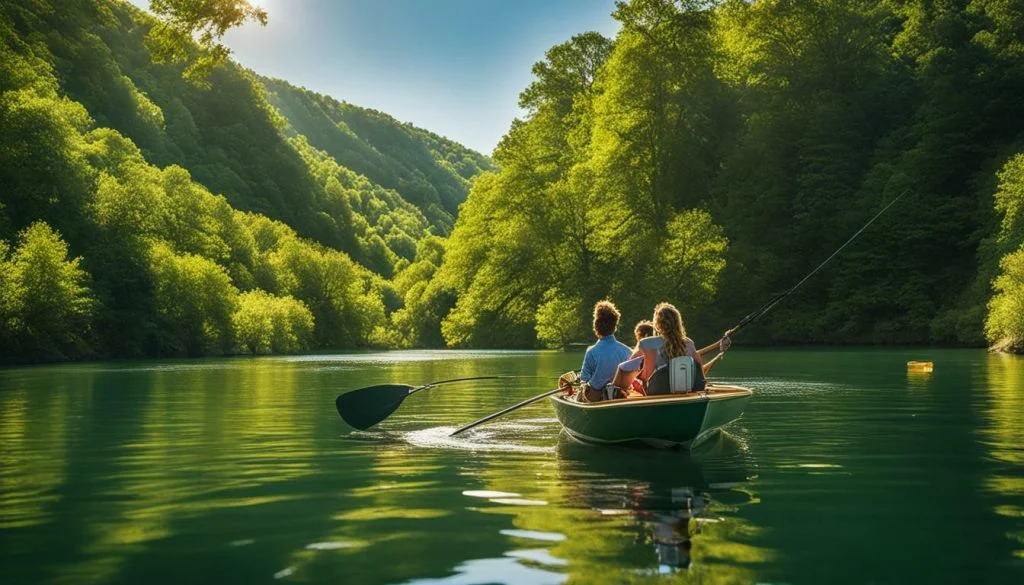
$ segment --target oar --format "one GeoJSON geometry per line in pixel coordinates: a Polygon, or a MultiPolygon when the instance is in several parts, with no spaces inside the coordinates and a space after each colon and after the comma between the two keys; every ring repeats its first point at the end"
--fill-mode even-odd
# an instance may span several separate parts
{"type": "Polygon", "coordinates": [[[482,424],[537,401],[545,397],[561,392],[566,390],[560,387],[543,393],[523,401],[517,404],[466,425],[452,432],[449,436],[454,436],[482,424]]]}
{"type": "Polygon", "coordinates": [[[406,398],[417,392],[445,384],[481,380],[501,379],[506,376],[484,376],[443,380],[416,387],[400,384],[388,384],[376,385],[352,391],[339,395],[336,400],[336,407],[341,418],[353,428],[364,430],[382,421],[397,409],[406,398]]]}

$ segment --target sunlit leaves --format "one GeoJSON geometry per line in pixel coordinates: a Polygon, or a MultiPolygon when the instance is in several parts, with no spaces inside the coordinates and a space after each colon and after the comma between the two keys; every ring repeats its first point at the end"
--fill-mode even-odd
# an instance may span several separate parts
{"type": "Polygon", "coordinates": [[[1003,166],[998,175],[1000,183],[995,195],[995,209],[1001,217],[1001,227],[999,231],[998,240],[1004,249],[1013,250],[1019,246],[1024,245],[1024,154],[1018,154],[1003,166]]]}
{"type": "Polygon", "coordinates": [[[4,204],[13,227],[21,229],[40,217],[49,219],[68,214],[84,201],[86,188],[84,163],[76,144],[78,136],[91,122],[86,110],[76,102],[53,95],[42,95],[31,89],[19,89],[0,93],[0,136],[4,137],[0,151],[0,183],[4,190],[4,204]]]}
{"type": "Polygon", "coordinates": [[[415,347],[437,347],[445,345],[445,341],[441,333],[441,322],[455,304],[454,291],[441,279],[436,277],[437,270],[442,264],[445,252],[444,240],[435,236],[429,236],[418,243],[415,261],[396,275],[394,285],[398,294],[402,295],[402,306],[391,315],[391,321],[396,338],[393,344],[415,347]]]}
{"type": "Polygon", "coordinates": [[[270,253],[267,259],[274,276],[274,290],[294,297],[304,302],[312,312],[316,324],[315,339],[319,347],[340,348],[366,344],[375,325],[384,320],[382,300],[371,292],[369,276],[346,255],[337,251],[313,246],[294,238],[285,238],[277,250],[270,253]]]}
{"type": "Polygon", "coordinates": [[[1004,349],[1024,351],[1024,155],[1018,154],[1004,165],[999,174],[1000,184],[995,196],[995,208],[1002,216],[1001,228],[997,237],[998,249],[1010,251],[1000,261],[1000,272],[992,284],[995,293],[988,305],[988,313],[985,325],[986,335],[989,341],[1004,349]]]}
{"type": "Polygon", "coordinates": [[[698,210],[688,210],[675,214],[667,226],[667,236],[661,244],[656,246],[658,259],[654,273],[646,282],[664,283],[651,288],[663,290],[665,298],[674,298],[680,307],[699,308],[712,300],[716,292],[720,273],[724,269],[727,244],[722,228],[714,223],[709,213],[698,210]]]}
{"type": "MultiPolygon", "coordinates": [[[[21,307],[24,297],[23,287],[15,271],[14,266],[9,260],[10,252],[10,245],[6,242],[0,239],[0,329],[10,332],[14,332],[20,323],[21,313],[21,307]]],[[[11,344],[11,339],[6,342],[11,344]]]]}
{"type": "Polygon", "coordinates": [[[582,323],[581,314],[585,314],[587,308],[576,291],[569,292],[553,288],[546,292],[542,303],[537,309],[535,318],[537,339],[546,346],[554,348],[565,348],[570,343],[586,338],[586,330],[582,323]]]}
{"type": "Polygon", "coordinates": [[[986,322],[986,333],[990,341],[1002,349],[1024,351],[1024,248],[1004,257],[1000,264],[1001,272],[992,285],[996,293],[988,305],[989,313],[986,322]]]}
{"type": "Polygon", "coordinates": [[[531,71],[536,79],[520,95],[519,103],[521,108],[528,109],[535,113],[544,106],[551,107],[558,116],[563,117],[571,112],[575,99],[588,91],[608,56],[612,46],[612,41],[596,32],[587,32],[575,36],[568,42],[554,46],[545,53],[545,60],[535,63],[531,71]]]}
{"type": "Polygon", "coordinates": [[[17,247],[12,250],[7,243],[0,241],[0,325],[5,331],[0,346],[13,353],[23,353],[37,359],[61,358],[83,351],[88,338],[88,327],[95,306],[87,284],[88,276],[80,266],[80,258],[69,259],[68,247],[59,234],[45,223],[37,222],[22,231],[18,239],[17,247]]]}
{"type": "Polygon", "coordinates": [[[162,20],[148,33],[147,42],[154,60],[158,62],[189,62],[184,75],[199,85],[209,87],[209,75],[213,67],[225,62],[231,51],[219,41],[228,30],[252,21],[265,26],[268,19],[266,11],[246,0],[150,0],[150,9],[162,20]],[[200,55],[192,55],[195,50],[193,41],[198,44],[202,51],[200,55]]]}
{"type": "Polygon", "coordinates": [[[708,190],[698,136],[706,126],[704,106],[713,69],[709,17],[702,3],[646,1],[620,5],[616,14],[625,25],[613,46],[597,34],[580,35],[551,49],[534,70],[537,79],[520,97],[531,116],[514,124],[494,154],[502,167],[499,173],[478,178],[455,226],[439,276],[459,294],[457,304],[441,325],[447,343],[457,345],[561,345],[585,339],[589,305],[609,294],[631,311],[647,313],[659,299],[678,298],[683,306],[701,306],[712,299],[724,261],[725,238],[706,212],[680,211],[708,190]],[[495,328],[506,333],[496,340],[495,328]]]}
{"type": "Polygon", "coordinates": [[[277,297],[260,290],[255,290],[239,295],[238,300],[238,308],[232,316],[232,321],[236,342],[244,351],[254,354],[269,353],[291,353],[307,349],[310,343],[314,326],[314,319],[308,308],[301,302],[289,296],[277,297]]]}
{"type": "Polygon", "coordinates": [[[178,254],[165,244],[155,242],[150,249],[149,258],[154,284],[155,306],[159,319],[159,342],[164,353],[184,353],[188,355],[199,355],[224,352],[231,347],[231,320],[236,306],[238,293],[225,269],[209,259],[193,254],[178,254]]]}

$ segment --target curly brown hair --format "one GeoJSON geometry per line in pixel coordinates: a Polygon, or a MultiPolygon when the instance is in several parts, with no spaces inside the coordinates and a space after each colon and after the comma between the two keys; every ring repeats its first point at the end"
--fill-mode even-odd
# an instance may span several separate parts
{"type": "Polygon", "coordinates": [[[595,304],[593,315],[593,327],[595,334],[601,337],[612,335],[615,331],[620,317],[620,313],[612,302],[605,300],[595,304]]]}

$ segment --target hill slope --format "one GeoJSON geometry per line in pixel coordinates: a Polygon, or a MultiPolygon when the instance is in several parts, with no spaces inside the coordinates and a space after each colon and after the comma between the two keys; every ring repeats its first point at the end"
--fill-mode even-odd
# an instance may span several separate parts
{"type": "Polygon", "coordinates": [[[474,175],[490,165],[486,158],[454,143],[376,112],[338,103],[270,79],[271,97],[289,113],[286,118],[268,100],[263,81],[232,63],[215,69],[209,91],[183,81],[180,66],[153,64],[143,40],[154,19],[126,3],[107,0],[12,0],[0,6],[0,249],[0,353],[12,359],[52,359],[95,355],[190,354],[353,346],[371,343],[386,323],[385,311],[401,306],[385,281],[416,259],[418,241],[433,233],[446,233],[474,175]],[[313,120],[297,115],[299,105],[315,104],[336,130],[307,138],[298,131],[317,129],[313,120]],[[335,139],[344,130],[352,140],[348,145],[335,139]]]}
{"type": "Polygon", "coordinates": [[[485,170],[494,169],[489,159],[454,142],[408,124],[403,124],[384,113],[340,102],[328,96],[318,94],[277,79],[260,78],[267,90],[267,99],[288,120],[288,135],[303,135],[312,146],[322,150],[344,166],[366,176],[376,184],[396,190],[408,201],[418,206],[433,224],[450,230],[459,205],[467,196],[470,179],[485,170]]]}

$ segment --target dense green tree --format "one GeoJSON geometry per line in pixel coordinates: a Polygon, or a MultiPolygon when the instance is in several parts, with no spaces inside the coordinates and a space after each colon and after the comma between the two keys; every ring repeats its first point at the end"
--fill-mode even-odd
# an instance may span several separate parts
{"type": "Polygon", "coordinates": [[[395,338],[393,344],[408,347],[444,347],[445,341],[441,331],[441,320],[449,313],[455,302],[455,295],[436,274],[444,259],[444,240],[436,236],[428,236],[418,243],[414,261],[397,274],[394,280],[395,293],[401,297],[401,308],[393,312],[390,317],[395,338]]]}
{"type": "Polygon", "coordinates": [[[712,300],[726,241],[707,213],[687,209],[685,190],[704,180],[687,171],[686,180],[666,180],[680,161],[702,156],[679,132],[703,125],[707,116],[697,99],[713,82],[710,14],[698,3],[641,2],[620,6],[615,16],[623,21],[623,31],[614,44],[591,32],[554,48],[533,68],[538,78],[520,97],[530,116],[515,123],[494,153],[501,170],[497,175],[479,177],[461,212],[438,277],[458,294],[457,305],[444,320],[442,330],[447,342],[454,345],[545,344],[562,345],[585,334],[592,302],[609,295],[633,315],[647,314],[655,303],[672,294],[686,308],[696,308],[712,300]]]}
{"type": "Polygon", "coordinates": [[[0,239],[0,329],[8,333],[0,343],[0,347],[6,352],[12,352],[14,348],[13,332],[20,329],[21,306],[24,298],[24,293],[20,282],[16,275],[13,264],[10,260],[10,245],[6,242],[0,239]]]}
{"type": "Polygon", "coordinates": [[[996,293],[988,305],[989,311],[986,321],[986,335],[998,349],[1024,352],[1024,249],[1005,255],[1000,263],[1001,272],[993,284],[996,293]]]}
{"type": "Polygon", "coordinates": [[[571,343],[587,338],[587,332],[578,318],[578,313],[583,303],[581,299],[558,289],[554,288],[546,293],[535,315],[535,328],[538,341],[550,348],[565,348],[571,343]]]}
{"type": "Polygon", "coordinates": [[[344,348],[368,343],[373,329],[384,322],[383,300],[373,294],[369,275],[345,255],[333,250],[317,248],[290,237],[268,256],[268,263],[273,269],[275,284],[273,290],[294,297],[307,305],[311,311],[317,325],[315,339],[317,347],[344,348]]]}
{"type": "Polygon", "coordinates": [[[65,358],[86,353],[90,322],[94,305],[88,285],[88,275],[80,266],[81,258],[68,259],[69,249],[58,233],[45,223],[38,222],[31,225],[20,233],[17,247],[8,255],[9,249],[6,244],[0,245],[0,321],[4,323],[5,339],[0,345],[16,355],[32,360],[65,358]]]}
{"type": "Polygon", "coordinates": [[[999,264],[1000,272],[993,282],[995,294],[988,304],[988,312],[985,327],[988,340],[1000,348],[1024,352],[1024,155],[1018,154],[1005,164],[999,173],[999,185],[995,198],[995,207],[1001,218],[1000,228],[996,237],[997,249],[1004,253],[999,264]]]}
{"type": "Polygon", "coordinates": [[[294,353],[308,348],[311,340],[314,324],[312,313],[303,303],[291,297],[276,297],[259,289],[238,295],[238,307],[232,317],[232,321],[236,342],[243,350],[254,355],[260,353],[294,353]]]}
{"type": "Polygon", "coordinates": [[[230,349],[232,337],[232,318],[237,305],[238,290],[233,286],[225,269],[209,259],[193,254],[178,254],[161,242],[151,246],[149,254],[154,285],[154,298],[158,321],[158,345],[160,354],[173,355],[202,355],[206,353],[220,353],[230,349]]]}
{"type": "Polygon", "coordinates": [[[999,183],[995,196],[995,209],[1000,218],[1000,225],[997,235],[997,242],[1002,252],[1014,252],[1024,244],[1024,154],[1017,154],[1004,165],[998,174],[999,183]]]}
{"type": "Polygon", "coordinates": [[[57,96],[52,86],[43,91],[31,87],[2,92],[0,96],[0,134],[4,139],[4,146],[0,151],[0,182],[3,186],[6,221],[11,229],[20,230],[39,219],[45,219],[60,227],[70,227],[71,217],[87,200],[89,188],[86,169],[79,149],[75,148],[78,136],[91,122],[87,112],[80,104],[57,96]]]}

